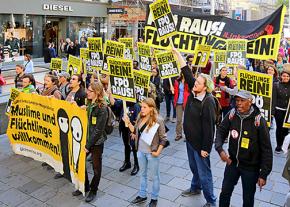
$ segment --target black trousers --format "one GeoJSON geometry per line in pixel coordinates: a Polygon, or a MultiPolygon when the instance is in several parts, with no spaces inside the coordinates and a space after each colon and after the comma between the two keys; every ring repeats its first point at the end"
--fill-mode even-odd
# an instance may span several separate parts
{"type": "Polygon", "coordinates": [[[277,150],[281,150],[281,148],[283,144],[285,137],[288,133],[288,129],[287,128],[283,128],[283,124],[286,113],[286,111],[278,110],[277,109],[275,113],[276,127],[276,136],[277,146],[277,150]]]}
{"type": "Polygon", "coordinates": [[[131,141],[130,135],[129,128],[125,127],[122,127],[122,132],[121,130],[123,142],[125,150],[125,162],[129,163],[130,161],[130,157],[131,151],[133,152],[134,160],[134,164],[137,165],[138,165],[137,151],[135,145],[134,141],[132,139],[131,141]]]}
{"type": "Polygon", "coordinates": [[[256,190],[256,184],[258,180],[259,174],[259,172],[254,172],[241,169],[237,167],[236,168],[236,164],[230,164],[232,165],[227,165],[225,169],[223,182],[222,185],[222,189],[219,200],[219,207],[229,207],[230,205],[230,201],[234,187],[238,182],[239,178],[241,177],[243,192],[243,207],[253,207],[254,205],[254,197],[256,190]]]}
{"type": "Polygon", "coordinates": [[[104,146],[104,144],[100,144],[102,145],[97,145],[93,146],[88,154],[91,153],[92,158],[92,162],[94,175],[92,180],[90,184],[89,183],[88,174],[86,169],[85,176],[85,190],[86,192],[90,190],[91,191],[97,192],[101,176],[102,168],[102,157],[104,146]]]}

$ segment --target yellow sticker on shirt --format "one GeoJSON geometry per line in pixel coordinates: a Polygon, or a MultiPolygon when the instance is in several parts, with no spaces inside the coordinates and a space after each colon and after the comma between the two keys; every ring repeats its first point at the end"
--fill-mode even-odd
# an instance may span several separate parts
{"type": "Polygon", "coordinates": [[[248,149],[250,140],[249,138],[242,138],[241,145],[242,148],[248,149]]]}
{"type": "Polygon", "coordinates": [[[92,117],[92,125],[96,125],[97,119],[96,117],[92,117]]]}

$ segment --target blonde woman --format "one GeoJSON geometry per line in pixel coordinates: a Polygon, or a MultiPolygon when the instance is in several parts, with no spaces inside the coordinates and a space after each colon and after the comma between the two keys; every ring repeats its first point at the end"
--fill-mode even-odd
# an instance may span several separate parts
{"type": "Polygon", "coordinates": [[[139,204],[145,202],[147,199],[147,172],[149,171],[152,176],[153,184],[152,188],[151,199],[149,207],[153,207],[157,206],[157,201],[159,193],[160,187],[159,157],[164,147],[166,147],[167,143],[165,127],[163,120],[158,117],[158,113],[156,109],[155,101],[151,98],[147,98],[141,102],[141,110],[136,121],[135,126],[131,124],[129,117],[125,115],[123,119],[125,123],[133,134],[132,137],[135,141],[138,152],[137,153],[141,173],[140,178],[140,188],[139,195],[130,203],[135,204],[139,204]]]}

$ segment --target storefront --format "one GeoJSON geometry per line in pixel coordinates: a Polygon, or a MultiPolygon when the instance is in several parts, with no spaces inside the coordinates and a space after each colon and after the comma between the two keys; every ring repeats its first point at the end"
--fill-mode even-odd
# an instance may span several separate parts
{"type": "Polygon", "coordinates": [[[118,6],[118,8],[123,9],[124,12],[119,14],[109,14],[109,29],[108,34],[110,38],[114,37],[118,39],[118,38],[123,37],[133,37],[136,42],[138,38],[142,38],[144,30],[146,18],[146,11],[145,7],[141,7],[137,8],[126,6],[118,6]]]}
{"type": "Polygon", "coordinates": [[[43,57],[43,50],[46,44],[50,42],[54,43],[57,50],[59,50],[59,42],[63,39],[69,38],[73,41],[78,40],[83,36],[85,39],[90,36],[100,36],[104,38],[107,36],[107,4],[94,2],[68,1],[29,0],[29,5],[26,1],[10,0],[0,6],[0,46],[2,52],[1,59],[7,62],[23,60],[23,55],[27,53],[31,55],[35,58],[43,57]]]}

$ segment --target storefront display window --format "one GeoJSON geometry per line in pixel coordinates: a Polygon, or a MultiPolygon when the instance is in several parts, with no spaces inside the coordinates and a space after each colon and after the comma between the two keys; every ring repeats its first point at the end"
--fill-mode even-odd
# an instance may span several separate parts
{"type": "Polygon", "coordinates": [[[22,61],[25,53],[31,54],[35,57],[42,57],[42,38],[41,40],[43,22],[42,21],[42,16],[29,16],[24,14],[20,15],[10,14],[0,14],[0,43],[1,55],[1,62],[22,61]]]}

